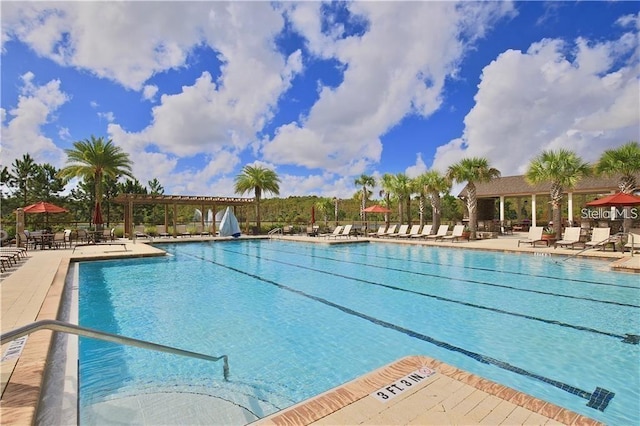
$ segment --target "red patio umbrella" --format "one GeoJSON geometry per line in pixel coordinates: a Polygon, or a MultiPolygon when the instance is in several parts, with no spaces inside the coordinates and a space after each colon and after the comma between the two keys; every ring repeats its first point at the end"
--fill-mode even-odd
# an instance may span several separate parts
{"type": "Polygon", "coordinates": [[[385,207],[378,205],[373,205],[364,209],[363,208],[363,212],[370,213],[389,213],[393,210],[391,210],[385,207]]]}
{"type": "Polygon", "coordinates": [[[92,219],[93,224],[96,225],[100,225],[104,223],[103,218],[101,212],[101,204],[100,202],[96,202],[92,219]]]}
{"type": "Polygon", "coordinates": [[[41,202],[36,203],[23,208],[25,213],[61,213],[68,212],[68,210],[62,207],[60,207],[51,203],[41,201],[41,202]]]}
{"type": "Polygon", "coordinates": [[[45,226],[48,226],[48,213],[64,213],[69,211],[62,207],[55,205],[51,203],[41,201],[41,202],[36,203],[23,208],[24,213],[45,213],[45,226]]]}
{"type": "Polygon", "coordinates": [[[588,206],[595,207],[618,207],[627,206],[640,205],[640,197],[629,194],[619,192],[602,198],[594,200],[585,204],[588,206]]]}

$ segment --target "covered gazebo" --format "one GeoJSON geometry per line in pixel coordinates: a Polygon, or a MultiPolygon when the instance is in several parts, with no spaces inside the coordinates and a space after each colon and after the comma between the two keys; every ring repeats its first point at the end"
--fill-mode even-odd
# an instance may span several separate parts
{"type": "MultiPolygon", "coordinates": [[[[478,221],[490,221],[499,220],[501,224],[505,222],[505,198],[514,199],[517,217],[516,221],[529,220],[531,226],[538,226],[541,218],[537,215],[539,198],[549,196],[551,183],[546,183],[531,185],[526,181],[524,175],[498,177],[488,182],[475,182],[478,202],[478,221]],[[495,217],[495,210],[496,201],[499,202],[498,212],[499,218],[495,217]]],[[[585,207],[589,197],[613,193],[619,190],[618,187],[619,177],[610,177],[591,176],[580,179],[575,187],[569,190],[565,189],[563,202],[567,208],[567,218],[573,222],[579,218],[581,208],[585,207]]],[[[466,187],[458,194],[459,198],[465,199],[466,194],[466,187]]]]}
{"type": "MultiPolygon", "coordinates": [[[[164,222],[165,227],[169,227],[169,208],[172,207],[172,217],[173,237],[177,236],[176,228],[177,208],[178,205],[190,205],[199,206],[203,213],[208,206],[215,212],[218,207],[223,207],[230,206],[234,207],[253,204],[256,201],[252,198],[202,196],[172,195],[162,195],[132,194],[128,194],[121,194],[110,201],[125,206],[124,223],[125,233],[130,237],[134,234],[133,211],[135,205],[164,205],[164,222]]],[[[202,226],[204,227],[204,213],[201,217],[202,226]]],[[[213,223],[213,232],[215,235],[215,220],[213,223]]]]}

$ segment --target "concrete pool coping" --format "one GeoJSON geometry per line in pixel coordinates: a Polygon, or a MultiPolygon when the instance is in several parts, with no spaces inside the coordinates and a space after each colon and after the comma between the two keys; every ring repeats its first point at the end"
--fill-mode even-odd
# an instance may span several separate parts
{"type": "MultiPolygon", "coordinates": [[[[205,241],[225,241],[229,238],[209,237],[193,237],[189,238],[159,238],[152,241],[126,241],[126,251],[106,246],[87,246],[76,249],[43,250],[29,251],[29,258],[22,261],[20,266],[3,277],[0,289],[2,320],[2,333],[40,320],[57,318],[66,276],[71,262],[135,257],[164,256],[165,252],[147,243],[175,243],[205,241]]],[[[2,424],[32,424],[35,420],[48,353],[53,333],[49,331],[39,331],[29,337],[18,358],[2,361],[1,369],[2,396],[0,402],[0,417],[2,424]]],[[[517,247],[517,240],[524,237],[517,234],[495,239],[456,243],[446,242],[407,241],[403,239],[333,238],[298,236],[283,236],[278,238],[289,241],[298,241],[329,244],[376,243],[389,243],[455,247],[465,249],[493,250],[527,254],[569,256],[576,254],[579,250],[559,249],[544,247],[517,247]]],[[[613,261],[612,269],[640,272],[640,255],[632,256],[628,253],[591,251],[579,256],[613,261]]],[[[4,355],[10,343],[6,343],[1,349],[4,355]]],[[[240,237],[246,239],[268,237],[240,237]]]]}

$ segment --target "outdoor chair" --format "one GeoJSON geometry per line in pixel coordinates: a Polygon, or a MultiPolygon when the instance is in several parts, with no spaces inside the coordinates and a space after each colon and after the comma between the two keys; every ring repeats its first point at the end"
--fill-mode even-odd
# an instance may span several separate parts
{"type": "Polygon", "coordinates": [[[592,248],[599,248],[606,251],[606,245],[612,245],[615,252],[615,241],[612,241],[610,235],[610,228],[593,228],[591,238],[591,240],[585,243],[585,247],[592,248]]]}
{"type": "Polygon", "coordinates": [[[398,235],[398,237],[407,238],[414,237],[412,236],[420,235],[420,225],[412,225],[412,226],[408,233],[398,235]]]}
{"type": "Polygon", "coordinates": [[[548,241],[542,240],[543,227],[536,226],[534,227],[530,227],[527,238],[526,240],[518,240],[518,248],[522,242],[523,243],[530,244],[533,248],[539,242],[544,242],[548,245],[548,241]]]}
{"type": "Polygon", "coordinates": [[[412,238],[426,238],[427,236],[431,234],[432,229],[433,225],[429,225],[425,225],[424,226],[419,234],[409,236],[412,238]]]}
{"type": "Polygon", "coordinates": [[[441,237],[442,240],[450,240],[454,242],[460,239],[470,239],[466,236],[463,236],[465,227],[465,225],[455,225],[451,235],[449,235],[441,237]]]}
{"type": "Polygon", "coordinates": [[[440,225],[436,234],[426,236],[427,240],[431,240],[432,239],[436,241],[447,235],[449,229],[449,225],[440,225]]]}
{"type": "Polygon", "coordinates": [[[580,241],[581,229],[580,227],[566,227],[565,231],[561,240],[555,242],[554,247],[555,248],[559,246],[562,247],[568,247],[573,248],[577,244],[585,245],[580,241]]]}

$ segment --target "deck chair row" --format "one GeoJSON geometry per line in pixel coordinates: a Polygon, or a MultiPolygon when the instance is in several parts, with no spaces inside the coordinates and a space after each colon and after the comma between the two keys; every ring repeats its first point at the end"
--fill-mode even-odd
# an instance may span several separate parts
{"type": "Polygon", "coordinates": [[[412,225],[410,230],[408,225],[400,225],[399,229],[397,225],[390,225],[389,229],[385,230],[385,226],[381,226],[376,233],[370,235],[370,237],[389,238],[420,238],[437,241],[438,240],[447,240],[456,241],[469,238],[464,235],[465,225],[455,225],[451,234],[449,234],[450,225],[440,225],[436,233],[432,233],[433,229],[433,225],[424,225],[420,231],[420,225],[412,225]]]}
{"type": "MultiPolygon", "coordinates": [[[[605,250],[607,246],[612,246],[615,250],[615,245],[616,239],[610,235],[611,228],[593,228],[590,241],[583,241],[581,238],[581,227],[566,227],[561,239],[553,243],[554,248],[560,247],[572,249],[576,247],[585,248],[597,248],[605,250]]],[[[539,243],[544,243],[549,247],[549,240],[542,240],[543,227],[536,226],[530,228],[527,238],[523,240],[518,240],[518,247],[521,244],[528,244],[534,247],[539,243]]],[[[640,236],[630,232],[627,243],[622,247],[631,249],[632,245],[636,248],[640,248],[640,236]]]]}

